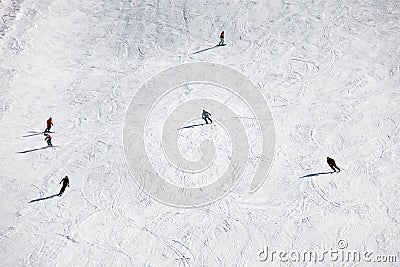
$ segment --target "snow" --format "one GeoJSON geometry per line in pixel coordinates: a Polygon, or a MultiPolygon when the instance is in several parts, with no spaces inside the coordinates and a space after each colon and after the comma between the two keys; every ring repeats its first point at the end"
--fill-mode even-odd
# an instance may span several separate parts
{"type": "MultiPolygon", "coordinates": [[[[347,240],[349,249],[368,250],[380,255],[399,255],[400,239],[400,176],[400,45],[400,5],[398,1],[381,0],[311,1],[146,1],[121,1],[8,0],[0,3],[0,104],[0,261],[3,266],[267,266],[257,258],[263,248],[291,250],[318,250],[335,247],[340,239],[347,240]],[[275,154],[269,175],[258,191],[252,194],[248,192],[252,177],[247,174],[233,191],[211,205],[184,209],[163,204],[153,199],[140,189],[130,173],[124,155],[123,134],[125,115],[132,98],[147,80],[163,70],[181,64],[194,62],[220,63],[242,73],[261,90],[271,111],[275,128],[275,154]],[[53,148],[17,153],[46,146],[41,134],[50,115],[54,121],[53,148]],[[331,171],[326,163],[326,156],[333,157],[343,172],[334,174],[317,174],[331,171]],[[67,174],[71,184],[62,197],[54,196],[61,187],[58,183],[67,174]],[[226,46],[195,53],[215,45],[224,29],[226,46]]],[[[192,131],[180,131],[179,149],[187,160],[197,160],[200,154],[199,147],[191,145],[194,137],[214,136],[221,144],[215,148],[219,154],[210,175],[198,179],[169,181],[188,185],[213,182],[209,179],[219,173],[229,158],[229,142],[221,128],[213,132],[196,128],[192,131]]],[[[305,263],[292,265],[344,266],[343,262],[305,263]]],[[[166,111],[180,100],[172,97],[158,109],[166,111]]],[[[229,104],[230,98],[220,94],[222,103],[229,104]]],[[[209,110],[223,125],[223,118],[209,110]]],[[[157,115],[150,121],[157,127],[157,115]]],[[[201,118],[196,106],[193,112],[201,118]]]]}

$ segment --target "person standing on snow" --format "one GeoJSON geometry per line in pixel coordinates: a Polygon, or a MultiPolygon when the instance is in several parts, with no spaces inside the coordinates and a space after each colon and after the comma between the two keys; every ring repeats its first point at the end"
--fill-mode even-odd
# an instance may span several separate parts
{"type": "Polygon", "coordinates": [[[327,157],[327,161],[328,165],[332,168],[335,173],[337,169],[338,171],[339,172],[340,172],[340,168],[338,167],[337,166],[334,159],[333,159],[329,157],[327,157]]]}
{"type": "Polygon", "coordinates": [[[60,181],[59,185],[60,184],[62,183],[62,187],[59,193],[59,197],[60,195],[61,197],[64,192],[67,186],[70,187],[69,184],[69,180],[68,176],[66,176],[60,181]]]}
{"type": "Polygon", "coordinates": [[[47,121],[46,124],[47,122],[47,127],[44,132],[50,132],[51,127],[53,126],[53,121],[51,116],[47,121]]]}
{"type": "Polygon", "coordinates": [[[51,135],[49,134],[45,134],[45,136],[46,136],[44,140],[47,141],[48,146],[53,146],[51,141],[52,139],[51,135]]]}
{"type": "Polygon", "coordinates": [[[219,46],[224,45],[224,31],[222,31],[220,35],[220,41],[218,45],[219,46]]]}
{"type": "Polygon", "coordinates": [[[211,124],[213,122],[210,117],[211,115],[210,113],[204,110],[203,110],[202,114],[202,118],[205,120],[206,124],[208,124],[208,120],[209,120],[211,124]]]}

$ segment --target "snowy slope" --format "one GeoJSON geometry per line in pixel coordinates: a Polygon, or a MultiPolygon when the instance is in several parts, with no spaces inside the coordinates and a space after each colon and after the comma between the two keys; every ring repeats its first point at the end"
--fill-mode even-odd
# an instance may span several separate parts
{"type": "MultiPolygon", "coordinates": [[[[364,0],[330,1],[129,1],[111,0],[105,1],[19,0],[15,19],[8,21],[0,42],[0,266],[267,266],[257,258],[264,246],[274,249],[323,249],[334,247],[339,239],[346,240],[350,249],[367,249],[377,254],[399,255],[400,242],[400,176],[400,4],[396,1],[364,0]],[[215,62],[231,67],[249,77],[265,95],[271,109],[276,131],[275,157],[271,171],[263,186],[255,194],[246,194],[247,179],[222,200],[202,208],[184,209],[170,207],[153,200],[136,185],[126,166],[122,142],[122,134],[125,114],[132,97],[145,81],[164,69],[178,64],[198,61],[215,62]],[[17,153],[44,147],[45,142],[41,133],[49,116],[54,120],[53,148],[17,153]],[[317,174],[330,171],[325,162],[326,156],[334,157],[343,172],[336,174],[317,174]],[[67,174],[72,185],[62,197],[51,197],[59,191],[58,183],[67,174]],[[227,46],[195,53],[215,45],[221,30],[225,30],[227,46]]],[[[344,266],[342,262],[324,262],[318,266],[344,266]]],[[[1,15],[10,14],[9,10],[0,3],[1,15]]],[[[183,131],[183,140],[190,140],[190,134],[183,131]]],[[[294,266],[316,265],[312,263],[294,264],[294,266]]],[[[192,153],[188,144],[186,153],[192,153]]]]}

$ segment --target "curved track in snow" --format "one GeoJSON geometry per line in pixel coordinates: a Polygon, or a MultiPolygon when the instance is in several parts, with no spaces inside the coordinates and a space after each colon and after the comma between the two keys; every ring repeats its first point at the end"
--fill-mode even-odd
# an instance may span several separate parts
{"type": "MultiPolygon", "coordinates": [[[[400,122],[400,5],[395,1],[207,1],[187,0],[174,3],[167,1],[104,1],[26,0],[17,2],[19,11],[1,32],[0,47],[0,257],[3,266],[265,266],[256,258],[265,245],[272,249],[321,249],[334,246],[339,238],[347,239],[351,249],[364,248],[380,254],[396,254],[400,244],[399,224],[400,122]],[[243,194],[243,185],[217,203],[198,209],[177,209],[155,202],[137,187],[126,166],[122,144],[123,119],[131,98],[139,87],[149,78],[164,69],[181,63],[198,61],[222,63],[244,73],[263,91],[271,108],[276,129],[276,154],[270,175],[259,191],[252,195],[243,194]],[[53,148],[21,154],[15,152],[42,148],[45,143],[41,134],[24,137],[42,131],[49,116],[54,118],[53,148]],[[326,155],[334,157],[343,171],[337,174],[323,174],[330,171],[325,162],[326,155]],[[65,174],[70,177],[71,186],[62,197],[54,196],[59,190],[58,183],[65,174]],[[212,49],[221,30],[225,30],[227,46],[212,49]]],[[[185,131],[184,139],[190,139],[190,132],[185,131]]]]}

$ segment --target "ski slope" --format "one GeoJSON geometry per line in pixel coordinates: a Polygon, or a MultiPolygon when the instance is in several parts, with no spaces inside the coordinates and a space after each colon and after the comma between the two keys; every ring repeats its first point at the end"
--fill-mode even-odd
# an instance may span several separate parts
{"type": "MultiPolygon", "coordinates": [[[[338,240],[346,240],[351,250],[368,250],[377,255],[398,255],[397,262],[385,266],[397,266],[400,261],[400,162],[400,3],[394,0],[298,1],[271,0],[267,1],[195,1],[121,1],[9,0],[0,2],[0,14],[3,18],[0,33],[0,266],[280,266],[281,262],[261,262],[258,257],[263,248],[290,250],[320,250],[336,247],[338,240]],[[205,62],[222,64],[243,73],[261,90],[268,103],[275,124],[275,155],[269,175],[259,190],[252,195],[247,192],[251,176],[245,176],[240,184],[228,195],[212,204],[197,208],[182,209],[157,202],[140,189],[131,175],[125,161],[122,135],[125,115],[131,100],[142,84],[161,71],[179,64],[205,62]],[[40,149],[46,145],[42,132],[50,115],[54,120],[53,148],[40,149]],[[62,197],[54,196],[60,189],[59,181],[67,174],[71,185],[62,197]],[[327,155],[335,159],[342,172],[331,174],[326,162],[327,155]],[[226,46],[213,48],[224,29],[226,46]]],[[[181,131],[181,152],[190,159],[198,159],[200,150],[192,138],[215,133],[211,128],[197,128],[192,131],[181,131]]],[[[216,132],[220,144],[215,171],[202,180],[176,181],[193,185],[213,177],[229,162],[228,139],[216,132]]],[[[353,263],[337,262],[293,262],[291,266],[349,266],[353,263]]],[[[201,109],[194,107],[198,116],[194,123],[201,122],[201,109]]],[[[360,262],[356,266],[373,266],[377,265],[360,262]]],[[[221,103],[229,105],[229,98],[222,98],[221,103]]],[[[210,110],[217,121],[224,120],[210,110]]]]}

